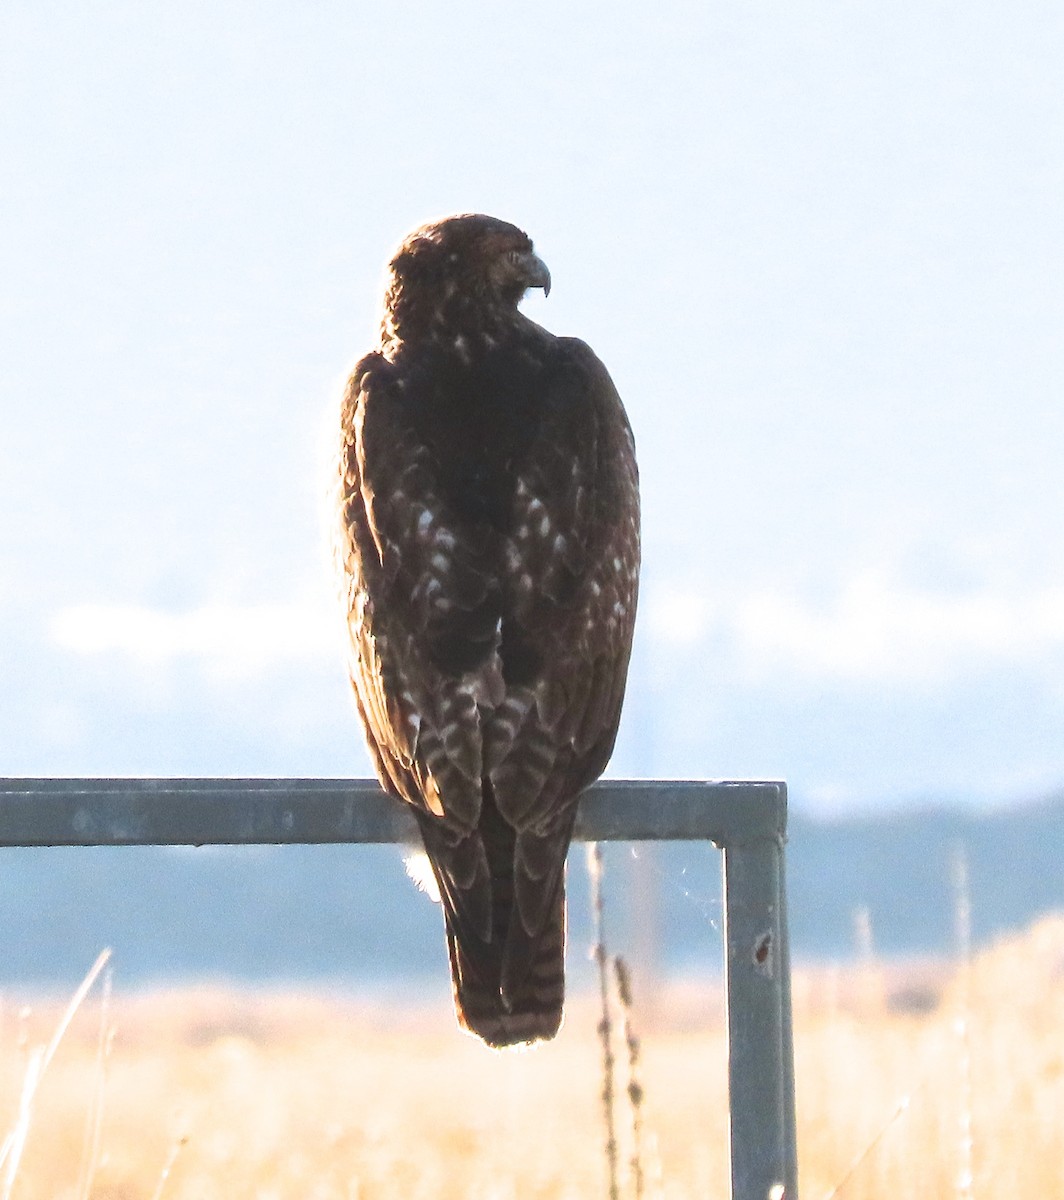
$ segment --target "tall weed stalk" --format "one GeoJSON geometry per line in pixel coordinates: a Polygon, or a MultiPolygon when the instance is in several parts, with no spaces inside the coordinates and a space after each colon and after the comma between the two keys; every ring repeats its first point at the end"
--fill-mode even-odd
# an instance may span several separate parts
{"type": "Polygon", "coordinates": [[[49,1042],[35,1047],[30,1051],[24,1076],[16,1121],[0,1148],[0,1168],[4,1171],[0,1200],[9,1200],[16,1180],[19,1166],[32,1121],[35,1101],[41,1081],[77,1011],[110,958],[112,951],[108,948],[101,952],[69,1002],[49,1042]]]}
{"type": "Polygon", "coordinates": [[[589,842],[587,846],[587,861],[591,890],[594,938],[592,952],[598,971],[601,1009],[598,1030],[602,1054],[602,1072],[603,1082],[601,1097],[606,1136],[605,1149],[607,1163],[609,1196],[610,1200],[619,1200],[618,1167],[618,1148],[614,1115],[615,1095],[615,1063],[612,1045],[612,1024],[609,995],[608,957],[604,934],[603,860],[599,842],[589,842]]]}

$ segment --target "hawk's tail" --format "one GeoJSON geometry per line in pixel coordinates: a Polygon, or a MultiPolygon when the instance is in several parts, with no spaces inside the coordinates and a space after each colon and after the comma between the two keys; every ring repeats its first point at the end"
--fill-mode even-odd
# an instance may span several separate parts
{"type": "Polygon", "coordinates": [[[553,1038],[561,1026],[564,995],[565,903],[564,862],[569,836],[558,840],[553,858],[557,865],[531,879],[519,843],[524,839],[500,816],[487,787],[477,830],[457,846],[444,849],[422,819],[426,846],[441,888],[456,1014],[459,1024],[495,1048],[553,1038]],[[490,926],[484,901],[490,896],[490,926]]]}
{"type": "Polygon", "coordinates": [[[478,971],[479,964],[456,935],[448,919],[447,930],[455,1008],[459,1024],[492,1046],[498,1048],[553,1038],[561,1026],[564,997],[565,900],[564,881],[560,881],[527,971],[510,996],[503,996],[501,960],[490,974],[478,971]]]}

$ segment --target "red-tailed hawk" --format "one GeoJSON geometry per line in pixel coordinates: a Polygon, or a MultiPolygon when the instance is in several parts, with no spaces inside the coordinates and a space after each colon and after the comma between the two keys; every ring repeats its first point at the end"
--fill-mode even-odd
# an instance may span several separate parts
{"type": "Polygon", "coordinates": [[[379,347],[357,363],[342,404],[340,553],[350,636],[350,674],[380,783],[414,807],[442,900],[459,1023],[494,1047],[551,1038],[560,1027],[564,988],[564,866],[580,792],[603,772],[615,742],[635,621],[639,556],[639,500],[633,438],[620,400],[606,369],[584,342],[552,335],[517,310],[528,287],[550,288],[550,275],[523,231],[485,215],[459,215],[426,225],[407,236],[390,263],[379,347]]]}

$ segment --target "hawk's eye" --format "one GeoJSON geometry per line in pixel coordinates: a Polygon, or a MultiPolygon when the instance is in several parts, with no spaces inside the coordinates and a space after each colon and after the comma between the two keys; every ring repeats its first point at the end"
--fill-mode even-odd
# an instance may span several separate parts
{"type": "Polygon", "coordinates": [[[518,265],[521,263],[523,256],[521,251],[515,249],[508,252],[507,258],[511,265],[518,265]]]}

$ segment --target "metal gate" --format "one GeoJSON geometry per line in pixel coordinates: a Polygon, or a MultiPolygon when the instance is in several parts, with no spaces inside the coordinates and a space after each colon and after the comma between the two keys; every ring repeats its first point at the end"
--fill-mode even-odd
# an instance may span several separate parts
{"type": "MultiPolygon", "coordinates": [[[[789,958],[785,884],[786,785],[775,782],[602,781],[588,790],[581,799],[574,838],[591,841],[708,840],[723,850],[729,1070],[732,1200],[798,1200],[789,958]]],[[[0,779],[0,847],[38,846],[381,843],[417,842],[417,826],[406,806],[385,795],[374,781],[334,779],[28,779],[0,779]]]]}

